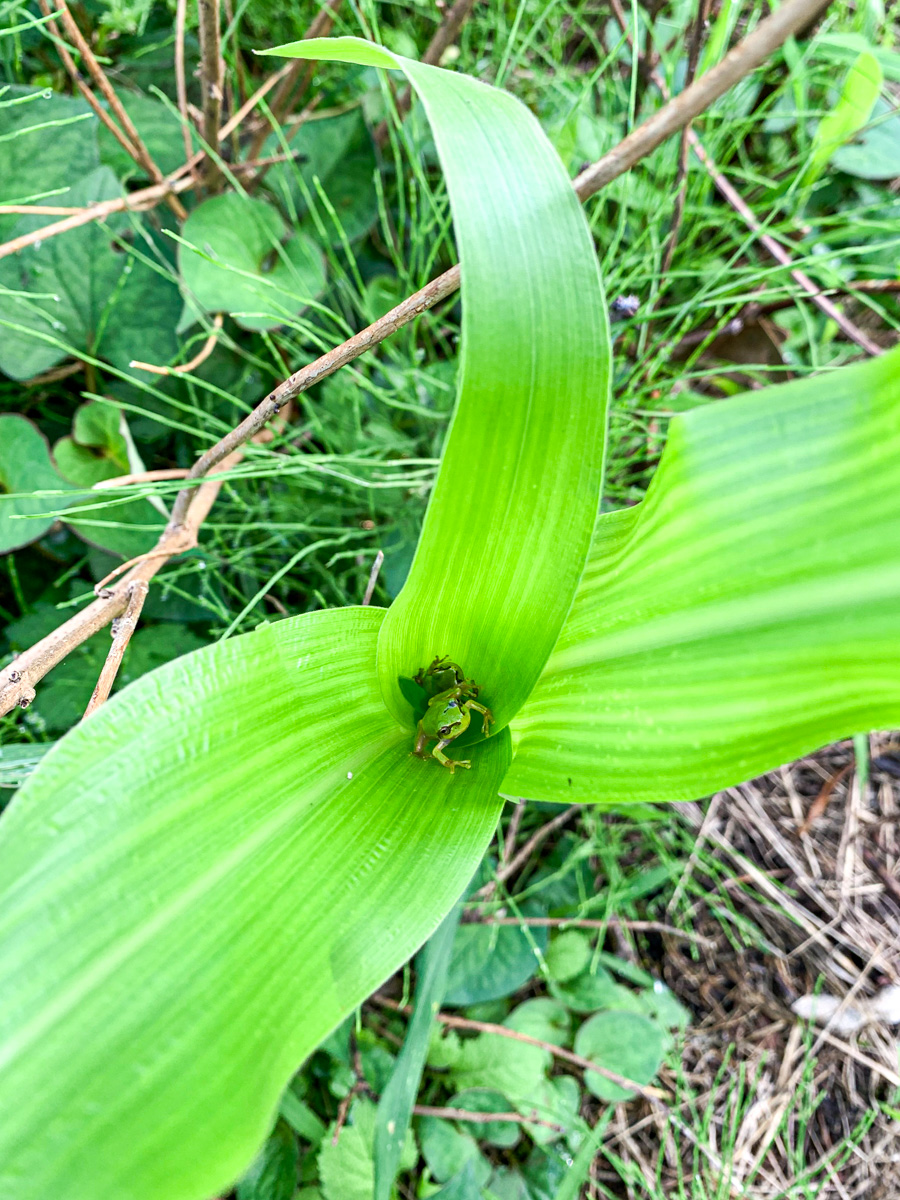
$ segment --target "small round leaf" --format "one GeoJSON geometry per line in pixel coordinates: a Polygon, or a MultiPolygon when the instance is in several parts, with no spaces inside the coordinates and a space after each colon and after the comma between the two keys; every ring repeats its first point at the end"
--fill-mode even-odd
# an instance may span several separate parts
{"type": "MultiPolygon", "coordinates": [[[[596,1014],[581,1026],[575,1038],[575,1052],[605,1068],[642,1085],[650,1082],[662,1062],[665,1042],[664,1033],[656,1023],[639,1014],[622,1011],[610,1011],[596,1014]]],[[[585,1085],[598,1098],[614,1102],[631,1098],[635,1092],[623,1088],[592,1071],[585,1071],[585,1085]]]]}

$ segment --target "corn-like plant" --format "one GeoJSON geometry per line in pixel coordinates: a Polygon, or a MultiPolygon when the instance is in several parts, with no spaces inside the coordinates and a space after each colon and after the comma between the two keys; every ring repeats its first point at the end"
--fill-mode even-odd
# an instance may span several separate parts
{"type": "Polygon", "coordinates": [[[4,1200],[203,1200],[239,1176],[265,1137],[286,1080],[320,1040],[430,935],[461,893],[492,837],[505,794],[549,801],[617,804],[690,798],[742,780],[838,737],[900,719],[900,390],[898,354],[711,405],[673,420],[664,457],[644,503],[600,517],[610,353],[604,297],[589,229],[559,159],[529,112],[508,94],[351,38],[282,46],[276,53],[402,69],[425,105],[447,181],[462,271],[463,351],[457,405],[409,581],[390,610],[354,607],[286,619],[186,656],[140,679],[60,741],[23,788],[3,819],[0,853],[0,1197],[4,1200]]]}

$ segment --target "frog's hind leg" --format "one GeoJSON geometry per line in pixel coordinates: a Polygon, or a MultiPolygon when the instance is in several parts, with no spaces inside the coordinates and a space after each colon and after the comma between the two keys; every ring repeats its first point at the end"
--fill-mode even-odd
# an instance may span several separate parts
{"type": "Polygon", "coordinates": [[[453,774],[454,774],[456,766],[468,769],[472,766],[470,760],[452,760],[443,753],[443,748],[450,744],[450,739],[445,740],[443,739],[437,743],[432,752],[433,757],[453,774]]]}
{"type": "Polygon", "coordinates": [[[423,729],[421,719],[418,724],[416,741],[411,754],[423,759],[429,756],[425,749],[425,746],[429,735],[423,729]]]}

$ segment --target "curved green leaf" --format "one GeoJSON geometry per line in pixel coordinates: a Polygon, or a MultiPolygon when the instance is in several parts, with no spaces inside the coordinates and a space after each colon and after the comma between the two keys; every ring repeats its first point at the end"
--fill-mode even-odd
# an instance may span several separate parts
{"type": "Polygon", "coordinates": [[[860,54],[847,72],[839,98],[831,110],[820,121],[814,134],[809,161],[801,177],[800,187],[809,186],[817,180],[834,153],[868,123],[884,82],[882,69],[878,60],[871,52],[866,51],[860,54]]]}
{"type": "Polygon", "coordinates": [[[539,799],[617,802],[689,799],[744,780],[857,730],[892,727],[900,720],[900,494],[896,484],[900,455],[900,350],[881,358],[706,407],[672,420],[666,451],[646,499],[638,507],[600,518],[590,559],[573,610],[540,683],[516,721],[517,753],[503,791],[539,799]]]}
{"type": "Polygon", "coordinates": [[[128,687],[53,748],[4,816],[0,846],[0,1195],[35,1200],[57,1195],[70,1200],[203,1200],[226,1187],[252,1159],[273,1120],[281,1089],[304,1056],[427,937],[461,892],[485,848],[498,816],[497,784],[510,759],[508,735],[472,749],[473,770],[454,775],[410,755],[410,739],[384,709],[375,675],[375,648],[382,610],[346,609],[296,617],[183,657],[128,687]]]}
{"type": "Polygon", "coordinates": [[[446,178],[462,272],[462,370],[457,405],[435,489],[407,583],[387,615],[379,637],[379,673],[389,707],[399,720],[412,723],[412,713],[397,684],[439,655],[450,655],[479,685],[500,729],[522,705],[541,672],[569,609],[585,560],[598,505],[605,437],[609,349],[607,319],[596,256],[588,225],[558,156],[531,113],[513,97],[470,78],[410,61],[354,38],[300,41],[269,52],[292,57],[335,59],[403,69],[425,106],[446,178]]]}

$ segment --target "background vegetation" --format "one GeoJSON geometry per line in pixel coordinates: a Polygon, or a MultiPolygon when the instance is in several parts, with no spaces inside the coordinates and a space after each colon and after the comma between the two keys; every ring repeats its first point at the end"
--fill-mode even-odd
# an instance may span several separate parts
{"type": "MultiPolygon", "coordinates": [[[[869,1029],[836,1047],[793,1022],[789,1004],[815,987],[877,995],[897,914],[895,744],[886,738],[854,760],[847,746],[707,805],[614,814],[512,804],[455,933],[442,1037],[434,1039],[396,1186],[400,1194],[539,1199],[560,1195],[565,1168],[577,1161],[589,1196],[893,1195],[888,1155],[900,1084],[890,1038],[869,1029]],[[662,1091],[622,1106],[612,1084],[579,1069],[574,1053],[662,1091]],[[810,802],[847,789],[847,814],[819,816],[816,845],[795,832],[810,802]],[[880,837],[878,870],[867,863],[858,830],[880,837]],[[546,1043],[543,1047],[481,1028],[487,1022],[546,1043]]],[[[9,492],[40,478],[43,511],[22,522],[1,515],[0,618],[6,660],[57,626],[119,561],[153,546],[178,481],[86,494],[84,488],[124,473],[186,468],[281,379],[377,317],[455,261],[448,208],[427,125],[416,108],[400,121],[390,85],[371,69],[315,63],[286,101],[273,91],[220,147],[221,198],[181,224],[166,204],[119,214],[0,260],[0,411],[0,482],[9,492]],[[185,365],[212,337],[211,352],[187,373],[157,374],[130,364],[185,365]],[[215,245],[231,271],[187,253],[186,245],[215,245]],[[255,231],[231,245],[234,228],[255,231]]],[[[843,362],[896,341],[900,122],[893,99],[900,72],[891,20],[877,4],[833,4],[815,34],[791,42],[697,122],[709,162],[704,166],[674,138],[588,202],[617,335],[606,507],[631,505],[644,494],[673,412],[843,362]],[[865,131],[823,158],[822,119],[840,110],[841,91],[861,51],[876,60],[884,82],[865,131]],[[819,310],[792,272],[801,270],[839,302],[857,342],[819,310]],[[715,187],[723,173],[752,211],[749,222],[715,187]],[[782,247],[790,266],[777,262],[759,240],[762,229],[782,247]]],[[[454,395],[459,311],[455,296],[295,401],[274,434],[231,469],[197,546],[159,574],[120,671],[120,686],[176,655],[279,616],[361,601],[377,551],[385,554],[373,600],[387,605],[400,589],[411,559],[454,395]]],[[[511,90],[536,113],[574,176],[706,66],[764,10],[759,5],[634,5],[524,0],[476,5],[441,62],[511,90]]],[[[408,968],[322,1046],[294,1080],[267,1150],[237,1191],[240,1200],[363,1200],[372,1194],[374,1111],[404,1040],[415,974],[408,968]]],[[[45,15],[23,0],[0,5],[0,205],[80,205],[152,183],[74,91],[45,15]]],[[[174,64],[173,10],[160,2],[72,6],[160,171],[171,173],[186,159],[174,64]]],[[[51,673],[28,711],[0,720],[3,783],[13,788],[45,748],[81,717],[109,646],[101,631],[51,673]]],[[[250,0],[225,11],[225,114],[233,113],[272,70],[250,51],[303,36],[319,6],[250,0]]],[[[335,32],[364,36],[418,57],[443,16],[432,3],[331,5],[335,32]]],[[[184,45],[189,104],[200,109],[198,32],[189,11],[184,45]]],[[[15,239],[58,217],[0,211],[0,239],[15,239]]]]}

